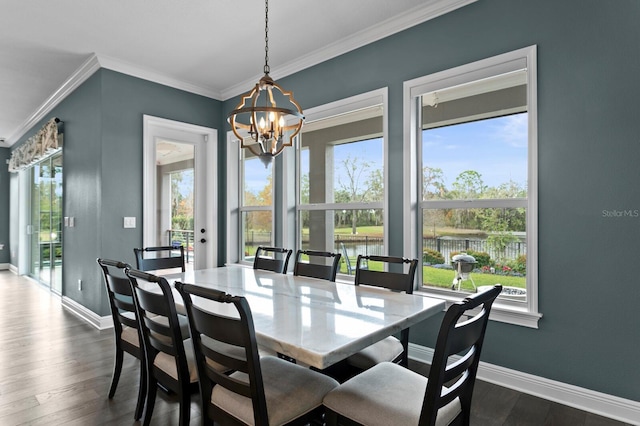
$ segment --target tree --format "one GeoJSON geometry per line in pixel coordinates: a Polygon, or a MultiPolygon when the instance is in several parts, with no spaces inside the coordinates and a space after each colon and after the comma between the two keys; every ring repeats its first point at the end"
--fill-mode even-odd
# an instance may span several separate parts
{"type": "Polygon", "coordinates": [[[481,196],[487,188],[482,180],[482,176],[479,172],[472,170],[468,170],[460,173],[453,183],[452,185],[455,199],[475,199],[482,198],[481,196]]]}
{"type": "MultiPolygon", "coordinates": [[[[454,199],[466,200],[471,199],[481,199],[487,188],[484,184],[480,173],[473,170],[467,170],[460,173],[456,178],[452,185],[451,197],[454,199]]],[[[453,214],[454,224],[456,227],[466,229],[480,229],[481,225],[478,214],[482,209],[463,209],[465,210],[456,209],[453,214]]]]}
{"type": "Polygon", "coordinates": [[[382,201],[384,198],[384,181],[382,171],[381,169],[374,169],[369,175],[369,179],[367,183],[367,187],[365,195],[366,201],[382,201]]]}
{"type": "Polygon", "coordinates": [[[308,173],[306,173],[301,176],[300,189],[300,200],[301,204],[308,204],[310,199],[310,186],[309,177],[308,173]]]}
{"type": "Polygon", "coordinates": [[[502,261],[506,256],[506,249],[508,245],[518,240],[518,239],[510,230],[508,217],[500,214],[501,209],[485,209],[486,215],[483,221],[483,227],[490,232],[486,240],[487,245],[497,253],[497,258],[502,261]]]}
{"type": "Polygon", "coordinates": [[[446,198],[447,190],[445,186],[443,172],[441,168],[433,168],[426,165],[423,169],[423,199],[442,199],[446,198]]]}
{"type": "MultiPolygon", "coordinates": [[[[258,230],[270,232],[272,227],[272,213],[269,211],[258,211],[253,213],[255,216],[255,220],[254,225],[258,230]]],[[[257,200],[259,205],[272,205],[272,175],[270,174],[267,178],[267,182],[261,191],[257,195],[257,200]]]]}
{"type": "MultiPolygon", "coordinates": [[[[384,201],[384,183],[383,174],[381,169],[376,169],[371,172],[369,176],[368,187],[366,193],[366,201],[384,201]]],[[[370,225],[378,225],[382,220],[381,214],[383,213],[379,210],[372,210],[370,217],[370,225]]]]}
{"type": "Polygon", "coordinates": [[[194,206],[194,201],[193,186],[188,184],[193,180],[193,169],[170,173],[171,203],[171,225],[172,229],[181,230],[193,230],[194,206]],[[185,184],[185,177],[187,181],[185,184]]]}
{"type": "MultiPolygon", "coordinates": [[[[347,178],[346,184],[339,179],[340,188],[348,194],[350,202],[359,202],[364,201],[368,191],[360,189],[362,184],[361,180],[364,172],[370,168],[371,164],[367,161],[363,160],[356,156],[352,157],[350,153],[342,162],[347,178]]],[[[352,234],[356,235],[357,229],[357,210],[353,210],[352,221],[352,234]]]]}

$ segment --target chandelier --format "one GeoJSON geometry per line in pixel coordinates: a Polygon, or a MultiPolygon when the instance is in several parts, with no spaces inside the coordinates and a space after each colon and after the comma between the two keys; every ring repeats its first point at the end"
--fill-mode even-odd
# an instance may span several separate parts
{"type": "Polygon", "coordinates": [[[248,148],[254,155],[258,156],[266,168],[274,157],[281,153],[285,147],[293,145],[293,139],[300,131],[305,120],[301,107],[293,97],[293,92],[285,90],[269,76],[270,68],[268,62],[268,0],[265,0],[265,54],[264,75],[258,82],[253,89],[243,95],[240,102],[228,116],[228,120],[235,135],[241,142],[241,148],[248,148]]]}

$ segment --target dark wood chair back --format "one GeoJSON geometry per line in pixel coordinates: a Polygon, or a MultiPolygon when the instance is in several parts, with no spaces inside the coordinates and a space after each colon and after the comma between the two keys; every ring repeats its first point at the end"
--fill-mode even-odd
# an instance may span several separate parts
{"type": "Polygon", "coordinates": [[[287,273],[288,263],[293,250],[290,249],[281,248],[275,247],[263,247],[261,246],[257,248],[254,260],[253,269],[259,269],[271,271],[279,273],[287,273]]]}
{"type": "MultiPolygon", "coordinates": [[[[418,263],[418,259],[409,259],[400,257],[367,255],[359,255],[356,264],[355,279],[354,281],[355,285],[366,285],[384,288],[394,291],[403,291],[409,294],[413,294],[415,275],[418,263]],[[370,262],[379,262],[392,268],[401,269],[398,271],[378,270],[368,269],[370,262]]],[[[401,331],[399,340],[403,348],[402,352],[394,361],[404,366],[408,366],[409,327],[401,331]]]]}
{"type": "Polygon", "coordinates": [[[102,270],[103,274],[113,321],[114,330],[116,334],[116,344],[123,345],[124,350],[142,360],[140,347],[133,347],[126,342],[122,342],[120,338],[124,327],[139,328],[130,283],[128,278],[124,272],[126,268],[131,268],[128,264],[118,261],[98,258],[97,261],[102,270]]]}
{"type": "Polygon", "coordinates": [[[149,423],[153,410],[158,383],[179,395],[180,399],[180,425],[189,425],[191,382],[187,358],[183,341],[188,336],[183,336],[182,328],[177,313],[175,303],[170,285],[165,278],[134,269],[125,269],[133,290],[135,307],[140,323],[140,328],[146,354],[147,374],[149,378],[148,394],[145,412],[145,424],[149,423]],[[175,359],[175,377],[170,374],[167,369],[160,368],[156,364],[159,354],[164,354],[175,359]]]}
{"type": "Polygon", "coordinates": [[[185,258],[184,247],[182,246],[164,246],[140,248],[133,248],[136,260],[136,269],[143,271],[153,271],[165,269],[180,268],[182,272],[185,272],[185,258]],[[175,250],[179,251],[179,255],[174,254],[175,250]]]}
{"type": "Polygon", "coordinates": [[[297,250],[293,271],[293,275],[299,276],[303,276],[322,279],[335,282],[337,272],[340,264],[341,254],[328,252],[309,250],[297,250]],[[309,256],[309,262],[302,262],[300,258],[304,255],[309,256]],[[332,261],[329,263],[326,261],[328,260],[332,261]]]}
{"type": "Polygon", "coordinates": [[[125,269],[131,267],[127,264],[119,261],[98,258],[97,261],[103,273],[105,286],[112,318],[115,338],[115,361],[109,393],[109,398],[113,398],[115,394],[123,366],[123,356],[124,352],[128,353],[141,361],[138,400],[134,416],[137,421],[141,417],[144,406],[144,398],[146,394],[146,379],[144,351],[130,283],[128,278],[125,274],[125,269]],[[128,338],[123,338],[123,330],[126,330],[128,338]]]}
{"type": "Polygon", "coordinates": [[[399,257],[366,255],[359,255],[357,259],[354,285],[367,285],[385,288],[395,291],[403,291],[409,294],[413,294],[415,275],[418,263],[418,259],[410,259],[399,257]],[[381,262],[388,265],[399,265],[398,268],[408,265],[408,271],[381,271],[369,269],[368,262],[381,262]]]}
{"type": "Polygon", "coordinates": [[[491,289],[483,292],[474,294],[450,306],[446,312],[439,331],[420,418],[420,425],[435,425],[438,410],[459,397],[462,409],[457,421],[469,425],[472,395],[486,329],[492,305],[495,300],[502,290],[502,286],[498,284],[491,289]],[[447,364],[450,356],[460,356],[459,360],[447,364]],[[471,317],[460,321],[463,316],[467,315],[471,317]],[[468,312],[477,308],[478,313],[468,312]]]}
{"type": "MultiPolygon", "coordinates": [[[[245,297],[234,296],[212,289],[176,282],[176,287],[183,298],[189,321],[200,382],[201,396],[211,396],[214,385],[224,387],[230,391],[248,398],[252,400],[255,424],[264,424],[264,419],[267,419],[267,406],[255,332],[251,311],[245,297]],[[216,309],[205,309],[193,303],[192,296],[197,296],[221,304],[232,304],[238,315],[212,313],[216,309]],[[228,371],[238,371],[247,374],[249,381],[240,381],[228,375],[228,371]],[[244,356],[238,356],[238,348],[242,349],[244,356]]],[[[203,397],[203,408],[210,417],[223,424],[235,421],[224,411],[209,402],[207,397],[203,397]]]]}

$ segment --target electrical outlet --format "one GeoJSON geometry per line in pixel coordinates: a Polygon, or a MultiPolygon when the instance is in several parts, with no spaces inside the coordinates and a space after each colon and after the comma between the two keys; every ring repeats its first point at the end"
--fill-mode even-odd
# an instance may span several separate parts
{"type": "Polygon", "coordinates": [[[82,291],[82,280],[80,279],[78,279],[78,290],[81,291],[82,291]]]}
{"type": "Polygon", "coordinates": [[[0,244],[0,250],[4,250],[4,244],[0,244]]]}

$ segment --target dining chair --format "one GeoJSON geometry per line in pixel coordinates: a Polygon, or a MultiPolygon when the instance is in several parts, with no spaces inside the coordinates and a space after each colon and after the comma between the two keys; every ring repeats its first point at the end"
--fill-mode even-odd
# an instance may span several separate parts
{"type": "MultiPolygon", "coordinates": [[[[413,294],[414,280],[418,259],[409,259],[400,257],[365,255],[359,255],[356,262],[355,279],[355,285],[366,285],[384,288],[394,291],[413,294]],[[382,270],[370,267],[374,265],[383,265],[382,270]],[[389,267],[399,269],[395,271],[384,270],[389,267]]],[[[400,339],[394,336],[390,336],[347,358],[348,364],[361,370],[365,370],[381,362],[389,361],[398,363],[406,367],[408,363],[409,328],[401,330],[400,339]]]]}
{"type": "Polygon", "coordinates": [[[102,270],[112,318],[115,338],[115,357],[111,383],[108,395],[109,400],[114,397],[122,371],[124,353],[128,353],[140,361],[139,387],[134,419],[139,420],[142,415],[147,383],[144,350],[141,344],[141,338],[130,283],[124,271],[129,265],[119,261],[98,258],[97,262],[102,270]]]}
{"type": "Polygon", "coordinates": [[[185,259],[184,246],[180,245],[181,246],[163,246],[140,248],[133,248],[136,260],[136,269],[143,271],[156,271],[165,269],[180,268],[182,272],[185,272],[185,259]],[[175,250],[179,250],[179,257],[174,254],[175,250]]]}
{"type": "Polygon", "coordinates": [[[304,425],[315,419],[321,419],[323,411],[322,400],[327,393],[338,386],[338,382],[325,375],[272,356],[259,357],[252,313],[245,297],[234,296],[212,289],[176,282],[176,287],[182,296],[189,320],[200,380],[201,410],[204,425],[222,424],[283,425],[304,425]],[[211,365],[222,365],[227,367],[226,372],[211,365]]]}
{"type": "Polygon", "coordinates": [[[125,269],[125,273],[129,279],[132,289],[133,297],[145,351],[145,364],[147,368],[147,390],[145,404],[143,425],[148,426],[153,413],[157,391],[159,385],[177,394],[180,402],[179,424],[185,426],[189,424],[190,412],[190,396],[193,389],[197,388],[198,375],[186,318],[177,314],[171,287],[165,278],[134,269],[125,269]]]}
{"type": "Polygon", "coordinates": [[[333,282],[335,282],[338,269],[340,264],[341,254],[329,252],[310,250],[298,250],[296,254],[293,272],[293,275],[298,276],[303,276],[327,280],[333,282]],[[309,261],[304,263],[301,259],[303,255],[309,256],[309,261]],[[330,264],[327,260],[331,260],[330,264]]]}
{"type": "Polygon", "coordinates": [[[290,249],[281,248],[275,247],[267,247],[259,246],[256,251],[256,254],[254,260],[253,269],[258,269],[271,271],[279,273],[287,273],[288,263],[293,250],[290,249]]]}
{"type": "Polygon", "coordinates": [[[361,373],[327,394],[324,400],[327,424],[331,426],[342,424],[353,425],[384,426],[392,424],[430,426],[469,425],[472,395],[479,361],[489,316],[493,302],[503,288],[499,284],[484,292],[477,293],[451,305],[446,312],[441,325],[428,378],[396,364],[388,362],[381,363],[361,373]]]}

